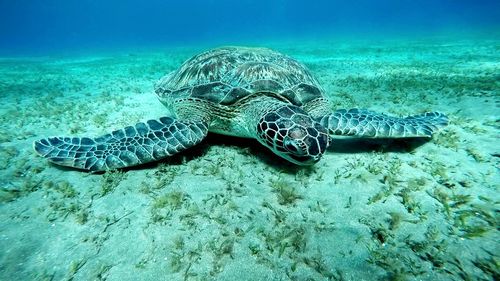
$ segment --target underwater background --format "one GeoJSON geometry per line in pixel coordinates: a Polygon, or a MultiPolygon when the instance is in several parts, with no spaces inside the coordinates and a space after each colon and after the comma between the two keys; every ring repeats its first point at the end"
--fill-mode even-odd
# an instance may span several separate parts
{"type": "Polygon", "coordinates": [[[483,35],[493,38],[499,34],[500,3],[493,0],[468,1],[464,0],[451,0],[395,1],[391,0],[371,1],[364,0],[350,1],[329,1],[325,0],[309,1],[257,1],[247,0],[237,1],[223,0],[165,1],[157,0],[97,1],[93,0],[73,1],[50,1],[21,0],[21,1],[0,1],[0,50],[4,53],[23,54],[72,53],[76,51],[111,50],[120,50],[137,47],[148,48],[162,48],[174,46],[226,45],[252,43],[274,42],[288,39],[294,41],[338,38],[343,39],[358,39],[419,38],[423,36],[454,36],[458,38],[483,35]]]}
{"type": "Polygon", "coordinates": [[[406,1],[247,1],[90,1],[21,0],[0,2],[0,280],[500,280],[500,171],[500,1],[406,1]],[[272,154],[254,140],[210,134],[200,145],[157,163],[105,173],[90,173],[52,165],[33,151],[33,141],[50,136],[95,136],[169,114],[153,92],[154,83],[197,53],[223,45],[259,46],[277,50],[303,63],[320,82],[334,109],[363,108],[398,116],[438,110],[448,116],[451,124],[428,140],[396,140],[336,139],[320,161],[312,167],[298,167],[272,154]]]}

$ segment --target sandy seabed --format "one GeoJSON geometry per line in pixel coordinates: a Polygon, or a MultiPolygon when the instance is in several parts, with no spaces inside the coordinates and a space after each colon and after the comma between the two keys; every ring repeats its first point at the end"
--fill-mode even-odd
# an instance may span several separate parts
{"type": "Polygon", "coordinates": [[[289,55],[304,63],[318,79],[331,99],[333,109],[358,107],[400,116],[428,111],[441,111],[450,117],[450,125],[427,142],[417,140],[376,142],[365,140],[337,139],[320,162],[309,168],[296,167],[273,155],[255,141],[211,134],[201,145],[162,162],[121,171],[94,174],[53,166],[33,152],[32,143],[35,139],[57,135],[95,136],[168,113],[153,93],[153,84],[163,75],[174,70],[186,59],[204,49],[167,49],[160,51],[0,59],[0,280],[500,280],[499,229],[500,147],[498,143],[500,123],[500,42],[492,40],[440,40],[419,41],[399,40],[379,42],[276,44],[266,45],[289,55]]]}

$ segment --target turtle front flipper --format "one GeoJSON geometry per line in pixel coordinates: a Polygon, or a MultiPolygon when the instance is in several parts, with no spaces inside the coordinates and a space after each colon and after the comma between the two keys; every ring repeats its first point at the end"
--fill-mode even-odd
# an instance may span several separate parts
{"type": "Polygon", "coordinates": [[[350,109],[348,110],[342,109],[322,117],[318,121],[328,130],[331,135],[339,135],[372,138],[401,138],[424,137],[430,138],[434,132],[448,124],[448,119],[444,114],[436,112],[429,112],[417,115],[414,115],[402,118],[394,117],[367,110],[357,109],[350,109]]]}
{"type": "Polygon", "coordinates": [[[203,122],[179,121],[169,117],[163,117],[158,120],[150,120],[145,123],[138,123],[96,138],[60,137],[45,138],[34,142],[34,149],[41,156],[58,165],[93,171],[101,171],[133,166],[158,160],[175,154],[199,143],[204,139],[208,131],[207,124],[203,122]]]}

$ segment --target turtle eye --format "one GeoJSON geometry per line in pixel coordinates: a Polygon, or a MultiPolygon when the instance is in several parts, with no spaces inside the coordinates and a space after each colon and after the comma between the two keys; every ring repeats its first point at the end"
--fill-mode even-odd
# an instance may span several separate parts
{"type": "Polygon", "coordinates": [[[298,143],[295,141],[288,139],[286,139],[284,143],[284,146],[286,150],[294,154],[302,154],[301,152],[303,151],[300,147],[298,143]]]}
{"type": "Polygon", "coordinates": [[[289,144],[285,144],[285,148],[289,151],[293,153],[297,153],[298,151],[297,147],[291,143],[287,143],[289,144]]]}

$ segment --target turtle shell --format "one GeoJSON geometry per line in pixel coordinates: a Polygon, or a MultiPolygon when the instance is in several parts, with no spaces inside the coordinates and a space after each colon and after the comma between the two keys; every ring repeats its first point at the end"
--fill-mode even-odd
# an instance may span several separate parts
{"type": "Polygon", "coordinates": [[[188,98],[195,98],[204,99],[215,103],[229,106],[248,96],[258,94],[272,94],[281,99],[300,106],[314,99],[323,97],[323,91],[317,81],[303,65],[295,60],[280,53],[264,48],[225,47],[204,52],[189,59],[177,70],[162,78],[155,86],[155,91],[161,100],[166,101],[188,98]]]}

